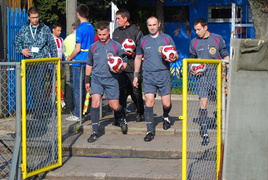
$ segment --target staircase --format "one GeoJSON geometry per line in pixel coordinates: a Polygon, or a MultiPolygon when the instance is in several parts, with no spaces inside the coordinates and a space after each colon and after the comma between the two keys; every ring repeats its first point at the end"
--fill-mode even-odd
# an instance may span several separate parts
{"type": "MultiPolygon", "coordinates": [[[[139,180],[148,179],[155,180],[159,179],[164,180],[177,180],[181,179],[181,158],[182,140],[181,136],[182,132],[182,121],[178,119],[182,112],[182,104],[181,99],[172,97],[172,101],[173,107],[170,113],[170,119],[172,124],[171,128],[167,130],[163,130],[162,115],[162,107],[160,98],[156,98],[154,109],[154,113],[156,129],[156,134],[154,140],[145,143],[143,139],[147,131],[145,122],[135,122],[136,112],[127,113],[128,129],[128,135],[122,135],[120,127],[112,126],[113,118],[113,113],[107,105],[107,100],[103,100],[103,118],[100,120],[99,131],[101,135],[97,141],[92,143],[88,143],[87,139],[92,132],[90,116],[85,117],[85,121],[80,127],[78,122],[69,122],[64,119],[70,115],[62,115],[62,143],[63,163],[62,167],[56,169],[39,175],[37,179],[48,179],[52,180],[61,179],[69,180],[78,179],[88,179],[93,180],[97,179],[114,180],[122,179],[127,180],[139,180]]],[[[128,109],[134,110],[133,106],[129,100],[128,109]]]]}

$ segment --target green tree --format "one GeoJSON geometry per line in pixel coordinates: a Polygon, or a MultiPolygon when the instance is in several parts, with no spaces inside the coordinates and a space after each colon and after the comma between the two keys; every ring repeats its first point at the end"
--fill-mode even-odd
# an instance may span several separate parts
{"type": "Polygon", "coordinates": [[[252,15],[255,31],[255,37],[257,38],[268,39],[268,25],[267,21],[268,17],[268,1],[266,0],[248,0],[248,1],[250,4],[252,15]]]}
{"type": "Polygon", "coordinates": [[[46,24],[52,24],[56,22],[58,22],[62,24],[65,23],[66,19],[66,15],[65,17],[66,11],[66,1],[64,0],[33,0],[33,5],[39,9],[40,19],[46,24]]]}

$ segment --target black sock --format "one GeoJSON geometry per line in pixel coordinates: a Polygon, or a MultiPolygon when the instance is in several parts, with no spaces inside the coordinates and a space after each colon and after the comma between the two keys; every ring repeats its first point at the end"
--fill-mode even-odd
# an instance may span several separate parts
{"type": "Polygon", "coordinates": [[[168,109],[165,109],[163,106],[163,117],[168,117],[170,111],[172,107],[172,103],[168,109]]]}
{"type": "Polygon", "coordinates": [[[154,125],[153,109],[153,107],[149,107],[145,106],[144,116],[146,123],[147,127],[147,131],[150,132],[154,133],[153,132],[154,128],[153,124],[154,125]]]}
{"type": "Polygon", "coordinates": [[[122,107],[121,104],[118,111],[115,111],[115,114],[117,114],[117,118],[122,119],[120,118],[125,117],[123,105],[122,107]]]}
{"type": "Polygon", "coordinates": [[[93,133],[97,133],[98,135],[98,129],[99,115],[99,108],[92,108],[91,106],[91,110],[90,112],[92,124],[93,133]]]}
{"type": "Polygon", "coordinates": [[[207,109],[201,109],[200,107],[199,112],[199,117],[201,121],[201,124],[207,124],[206,120],[207,122],[207,109]]]}

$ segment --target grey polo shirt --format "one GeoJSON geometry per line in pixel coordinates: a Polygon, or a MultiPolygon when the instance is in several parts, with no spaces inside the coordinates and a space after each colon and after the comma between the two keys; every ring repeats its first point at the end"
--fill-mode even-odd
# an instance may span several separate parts
{"type": "Polygon", "coordinates": [[[195,38],[191,41],[189,50],[191,59],[192,58],[209,59],[222,59],[227,56],[228,56],[228,52],[226,48],[226,44],[222,37],[223,36],[221,36],[217,34],[211,33],[208,38],[204,39],[197,37],[195,38]]]}
{"type": "Polygon", "coordinates": [[[147,35],[141,38],[136,49],[136,54],[143,55],[144,55],[144,61],[142,65],[142,70],[145,71],[154,71],[169,70],[170,68],[169,62],[165,61],[161,54],[161,51],[164,45],[173,45],[175,48],[175,44],[172,38],[168,35],[164,33],[160,33],[156,38],[154,38],[149,35],[147,35]]]}
{"type": "Polygon", "coordinates": [[[93,76],[102,77],[114,77],[119,75],[112,72],[111,72],[108,66],[108,59],[109,55],[117,55],[121,57],[124,63],[128,62],[127,61],[127,58],[125,54],[125,52],[122,47],[121,44],[114,40],[110,39],[106,44],[104,44],[99,41],[96,42],[91,45],[89,49],[87,60],[87,64],[91,66],[93,66],[92,74],[93,76]]]}

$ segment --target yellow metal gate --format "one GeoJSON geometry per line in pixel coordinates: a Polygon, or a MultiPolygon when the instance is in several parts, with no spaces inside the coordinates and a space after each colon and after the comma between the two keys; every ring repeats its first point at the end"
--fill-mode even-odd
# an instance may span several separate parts
{"type": "Polygon", "coordinates": [[[183,115],[179,118],[183,120],[182,149],[182,180],[198,179],[199,180],[213,180],[217,179],[220,165],[221,141],[221,60],[203,59],[183,59],[183,115]]]}
{"type": "Polygon", "coordinates": [[[22,170],[24,179],[43,172],[53,169],[62,165],[61,118],[61,107],[60,103],[61,101],[60,92],[61,88],[60,75],[60,58],[45,58],[43,59],[34,59],[22,60],[21,64],[22,70],[22,170]]]}

